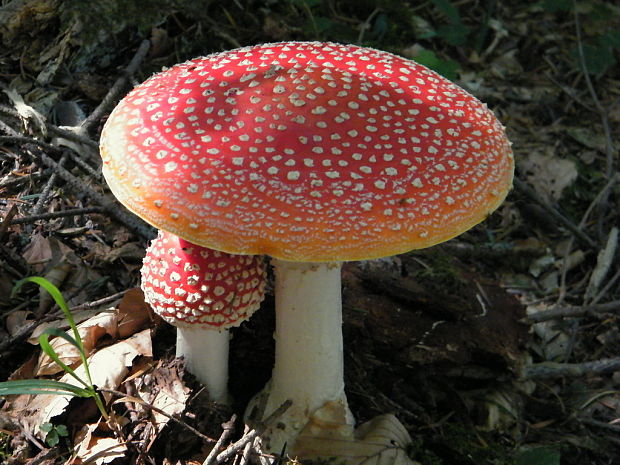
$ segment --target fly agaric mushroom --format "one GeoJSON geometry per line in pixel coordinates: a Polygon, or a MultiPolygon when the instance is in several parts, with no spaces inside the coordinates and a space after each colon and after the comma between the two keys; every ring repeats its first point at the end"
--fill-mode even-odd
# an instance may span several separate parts
{"type": "Polygon", "coordinates": [[[250,317],[263,301],[266,275],[261,256],[233,255],[193,244],[168,232],[160,230],[157,237],[149,246],[141,269],[142,283],[145,299],[164,320],[177,327],[177,356],[185,358],[187,369],[205,384],[213,401],[227,403],[229,328],[239,325],[250,317]]]}
{"type": "Polygon", "coordinates": [[[243,48],[194,59],[157,74],[133,90],[113,111],[103,131],[101,148],[104,174],[112,190],[128,208],[158,227],[167,229],[197,244],[231,253],[267,254],[275,258],[276,330],[276,357],[272,380],[264,392],[266,415],[289,398],[294,402],[276,427],[269,431],[264,440],[270,450],[279,451],[285,442],[293,455],[304,446],[294,442],[300,432],[329,436],[350,434],[353,421],[344,395],[340,271],[341,262],[382,257],[428,247],[454,237],[483,220],[501,204],[512,184],[513,157],[502,126],[486,106],[457,86],[419,64],[392,54],[358,46],[311,42],[284,42],[243,48]]]}

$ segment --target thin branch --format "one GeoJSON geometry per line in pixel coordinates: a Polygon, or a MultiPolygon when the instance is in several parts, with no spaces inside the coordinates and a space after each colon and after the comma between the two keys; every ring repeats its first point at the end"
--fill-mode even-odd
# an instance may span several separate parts
{"type": "Polygon", "coordinates": [[[594,248],[598,248],[596,242],[587,235],[577,226],[570,220],[563,215],[555,208],[547,202],[538,196],[536,192],[528,185],[526,183],[515,177],[514,179],[514,183],[517,188],[529,198],[537,203],[548,213],[563,224],[569,231],[571,231],[576,238],[589,247],[594,248]]]}
{"type": "Polygon", "coordinates": [[[112,108],[120,95],[125,89],[131,77],[136,71],[145,58],[150,48],[150,40],[144,40],[140,45],[134,56],[121,75],[112,86],[97,108],[83,121],[79,127],[78,134],[84,136],[97,124],[104,114],[112,108]]]}
{"type": "MultiPolygon", "coordinates": [[[[607,112],[601,103],[599,99],[589,74],[585,60],[579,15],[577,5],[577,0],[573,0],[573,8],[577,41],[577,48],[579,60],[587,87],[601,120],[605,136],[606,146],[606,163],[605,174],[608,181],[613,177],[614,169],[614,149],[609,121],[607,112]]],[[[605,190],[598,205],[600,212],[598,224],[599,234],[602,238],[602,221],[608,206],[609,191],[605,190]]]]}
{"type": "Polygon", "coordinates": [[[70,188],[74,189],[79,193],[83,193],[89,197],[104,208],[106,212],[135,232],[147,239],[152,239],[154,236],[154,229],[139,218],[123,208],[119,207],[118,203],[95,191],[78,178],[65,169],[59,166],[56,162],[43,152],[38,151],[35,155],[47,166],[53,168],[63,180],[65,180],[70,188]]]}
{"type": "Polygon", "coordinates": [[[94,308],[107,304],[116,300],[124,296],[126,291],[122,291],[106,297],[95,301],[89,302],[75,306],[69,308],[72,312],[82,310],[94,308]]]}
{"type": "Polygon", "coordinates": [[[265,419],[257,424],[255,428],[252,429],[236,442],[232,444],[224,451],[217,455],[216,459],[216,463],[221,463],[229,458],[233,455],[243,450],[248,443],[254,441],[255,438],[259,436],[292,405],[292,400],[287,400],[277,408],[265,419]]]}
{"type": "Polygon", "coordinates": [[[560,318],[565,318],[585,316],[595,314],[600,314],[614,312],[620,312],[620,299],[602,304],[579,306],[559,306],[532,314],[520,320],[523,324],[533,324],[560,318]]]}
{"type": "Polygon", "coordinates": [[[222,432],[216,443],[204,461],[202,465],[212,465],[216,458],[218,453],[222,447],[224,443],[228,438],[234,429],[234,427],[236,420],[236,415],[233,415],[230,420],[222,424],[223,431],[222,432]]]}
{"type": "Polygon", "coordinates": [[[105,209],[102,207],[88,207],[84,208],[77,208],[68,210],[46,213],[19,218],[11,219],[9,224],[21,224],[32,223],[36,221],[72,216],[78,216],[95,213],[104,213],[105,209]]]}
{"type": "Polygon", "coordinates": [[[147,402],[139,398],[133,396],[129,396],[125,393],[110,389],[99,389],[103,392],[109,393],[121,398],[125,401],[139,404],[164,416],[178,424],[184,428],[194,433],[204,441],[210,443],[215,443],[216,440],[207,436],[192,426],[159,408],[158,408],[147,402]]]}
{"type": "MultiPolygon", "coordinates": [[[[55,125],[46,121],[45,124],[47,130],[53,134],[74,142],[81,143],[98,152],[98,143],[87,137],[84,137],[73,132],[55,125]]],[[[0,105],[0,114],[14,118],[20,121],[21,117],[18,112],[5,105],[0,105]]],[[[14,131],[14,134],[9,135],[20,136],[20,134],[14,131]]]]}
{"type": "MultiPolygon", "coordinates": [[[[49,196],[58,176],[56,172],[52,172],[45,185],[32,211],[33,215],[40,215],[44,208],[49,196]]],[[[58,166],[62,168],[66,162],[68,157],[67,153],[65,153],[58,162],[58,166]]]]}
{"type": "Polygon", "coordinates": [[[599,360],[590,362],[578,363],[567,363],[545,362],[531,365],[525,368],[521,378],[528,379],[544,379],[564,377],[582,377],[586,375],[601,374],[612,372],[620,369],[620,357],[599,360]]]}

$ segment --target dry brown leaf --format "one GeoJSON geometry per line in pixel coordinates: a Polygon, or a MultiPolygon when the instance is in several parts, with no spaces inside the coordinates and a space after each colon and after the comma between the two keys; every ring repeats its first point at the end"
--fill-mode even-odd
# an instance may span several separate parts
{"type": "Polygon", "coordinates": [[[52,258],[52,253],[51,246],[49,242],[49,239],[40,234],[36,234],[32,236],[30,244],[26,247],[22,256],[27,263],[37,271],[41,271],[46,263],[52,258]]]}
{"type": "MultiPolygon", "coordinates": [[[[123,381],[135,359],[140,356],[152,357],[152,348],[150,330],[145,330],[125,340],[99,350],[89,358],[89,368],[94,386],[104,389],[116,390],[123,381]]],[[[30,425],[36,434],[40,434],[39,426],[64,412],[72,397],[61,395],[39,395],[31,396],[32,400],[28,403],[27,408],[31,415],[23,417],[25,422],[30,425]]],[[[65,374],[59,381],[78,386],[81,386],[71,375],[65,374]]],[[[82,379],[87,379],[84,368],[81,364],[74,372],[82,379]]],[[[111,394],[104,394],[108,400],[111,394]]]]}
{"type": "Polygon", "coordinates": [[[126,337],[148,326],[156,318],[149,305],[144,300],[144,295],[140,288],[131,288],[124,295],[118,306],[118,332],[120,337],[126,337]]]}
{"type": "MultiPolygon", "coordinates": [[[[32,331],[31,335],[27,340],[30,344],[37,345],[38,343],[38,339],[41,333],[42,333],[49,328],[69,329],[69,324],[66,318],[60,318],[57,320],[41,323],[32,331]]],[[[72,315],[75,322],[78,325],[102,312],[100,309],[87,309],[85,310],[80,310],[72,311],[72,315]]]]}
{"type": "Polygon", "coordinates": [[[554,202],[560,199],[565,188],[569,186],[576,180],[578,173],[574,162],[567,160],[558,158],[552,155],[546,155],[538,152],[534,152],[520,161],[520,166],[521,170],[526,176],[528,182],[533,186],[537,193],[547,201],[554,202]]]}
{"type": "Polygon", "coordinates": [[[29,311],[21,310],[10,313],[6,319],[6,328],[10,336],[13,337],[18,333],[25,327],[33,323],[34,321],[33,319],[29,319],[33,314],[29,311]]]}
{"type": "Polygon", "coordinates": [[[101,465],[109,463],[118,458],[123,458],[127,452],[127,447],[117,438],[107,435],[103,436],[96,433],[100,423],[86,424],[82,428],[76,435],[74,439],[74,444],[75,460],[71,463],[76,464],[87,463],[101,465]]]}
{"type": "MultiPolygon", "coordinates": [[[[78,331],[82,340],[86,355],[89,356],[101,338],[106,335],[116,338],[117,334],[118,317],[116,312],[103,312],[95,315],[86,321],[78,325],[78,331]]],[[[57,337],[50,341],[52,347],[56,352],[61,360],[67,365],[73,367],[75,364],[80,363],[80,355],[78,350],[75,346],[64,339],[57,337]]],[[[39,360],[39,368],[36,376],[51,375],[59,372],[63,369],[55,363],[47,354],[41,353],[39,360]]],[[[72,335],[72,331],[68,333],[72,335]]]]}
{"type": "Polygon", "coordinates": [[[136,243],[135,242],[131,242],[122,245],[122,246],[112,249],[105,257],[104,255],[104,260],[111,263],[121,258],[138,261],[142,261],[145,255],[145,249],[136,243]]]}
{"type": "Polygon", "coordinates": [[[300,433],[291,454],[319,460],[325,460],[335,456],[338,457],[338,462],[347,465],[371,464],[376,465],[420,465],[411,460],[406,453],[406,448],[412,441],[407,431],[394,415],[389,414],[378,416],[368,422],[362,424],[354,432],[343,424],[346,415],[342,407],[332,408],[328,403],[316,412],[300,433]],[[329,408],[329,412],[324,409],[329,408]]]}
{"type": "MultiPolygon", "coordinates": [[[[168,365],[164,365],[160,364],[155,370],[151,372],[148,378],[142,377],[136,384],[138,388],[138,394],[142,400],[172,416],[179,414],[183,412],[191,390],[185,386],[181,379],[181,375],[178,371],[178,365],[174,364],[168,365]]],[[[153,411],[153,415],[158,433],[168,423],[169,418],[157,412],[153,411]]]]}

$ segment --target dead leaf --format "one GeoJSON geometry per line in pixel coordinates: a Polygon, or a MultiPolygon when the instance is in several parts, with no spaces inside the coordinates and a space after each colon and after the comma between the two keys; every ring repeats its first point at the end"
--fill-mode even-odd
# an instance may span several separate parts
{"type": "MultiPolygon", "coordinates": [[[[118,316],[116,312],[100,312],[89,319],[78,325],[78,331],[82,340],[86,354],[88,357],[103,336],[108,335],[113,338],[117,337],[118,316]]],[[[64,339],[56,337],[50,343],[52,347],[56,352],[62,362],[71,367],[80,362],[80,355],[78,350],[75,346],[64,339]]],[[[63,369],[57,364],[45,353],[41,353],[39,361],[39,368],[36,376],[51,375],[59,372],[63,369]]],[[[68,332],[72,336],[72,331],[68,332]]]]}
{"type": "Polygon", "coordinates": [[[138,331],[143,329],[155,319],[155,315],[148,304],[145,302],[143,292],[138,288],[131,288],[124,295],[118,306],[118,332],[120,337],[126,337],[138,331]]]}
{"type": "MultiPolygon", "coordinates": [[[[140,356],[152,357],[152,348],[150,330],[145,330],[125,340],[99,350],[88,359],[89,367],[93,384],[101,389],[116,390],[125,378],[134,360],[140,356]]],[[[16,396],[16,406],[19,402],[21,397],[31,398],[23,412],[16,411],[11,401],[11,415],[21,414],[24,421],[36,434],[40,435],[39,426],[43,423],[48,422],[65,411],[72,397],[64,395],[38,395],[36,396],[16,396]]],[[[65,374],[59,381],[78,386],[82,386],[71,375],[65,374]]],[[[84,367],[81,365],[75,369],[75,373],[82,379],[87,379],[84,367]]],[[[103,396],[108,400],[111,395],[104,392],[103,396]]]]}
{"type": "Polygon", "coordinates": [[[10,336],[13,337],[25,328],[34,322],[34,319],[30,319],[29,317],[32,317],[32,312],[28,311],[21,310],[10,313],[6,319],[6,328],[10,336]]]}
{"type": "Polygon", "coordinates": [[[122,246],[112,249],[104,258],[104,260],[111,263],[121,258],[127,259],[131,260],[142,261],[145,255],[145,249],[138,244],[134,242],[130,242],[122,245],[122,246]]]}
{"type": "MultiPolygon", "coordinates": [[[[181,375],[178,371],[178,365],[172,364],[169,366],[160,364],[156,369],[151,372],[148,378],[142,377],[137,383],[139,390],[138,395],[147,403],[154,406],[172,416],[179,414],[183,412],[191,390],[185,386],[181,379],[181,375]]],[[[169,418],[158,412],[153,411],[153,415],[158,433],[168,423],[169,418]]]]}
{"type": "Polygon", "coordinates": [[[30,244],[26,247],[22,256],[26,262],[36,270],[38,271],[42,270],[44,265],[52,258],[52,251],[49,243],[49,239],[40,234],[33,235],[30,244]]]}
{"type": "Polygon", "coordinates": [[[534,152],[520,162],[520,168],[525,175],[529,184],[533,186],[537,193],[547,201],[554,203],[560,199],[564,190],[568,187],[576,180],[578,173],[574,162],[567,160],[558,158],[552,155],[545,155],[538,152],[534,152]]]}
{"type": "Polygon", "coordinates": [[[101,465],[109,463],[118,458],[123,458],[127,452],[127,448],[125,444],[117,438],[105,435],[98,434],[99,423],[87,424],[76,434],[74,440],[75,445],[74,449],[76,461],[72,462],[75,464],[85,463],[101,465]]]}

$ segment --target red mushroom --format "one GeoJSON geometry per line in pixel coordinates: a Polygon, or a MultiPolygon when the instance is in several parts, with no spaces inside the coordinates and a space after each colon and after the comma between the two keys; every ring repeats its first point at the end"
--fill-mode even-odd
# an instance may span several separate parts
{"type": "Polygon", "coordinates": [[[434,245],[460,234],[486,218],[501,203],[512,185],[513,155],[501,124],[487,107],[459,87],[420,65],[392,54],[358,46],[311,42],[285,42],[238,49],[188,61],[154,76],[131,92],[115,109],[103,130],[101,150],[109,186],[125,205],[151,223],[171,231],[195,243],[231,253],[272,255],[276,270],[276,360],[271,384],[265,391],[268,413],[289,397],[294,402],[279,426],[268,432],[264,443],[277,452],[286,441],[293,454],[305,446],[294,442],[301,429],[315,424],[318,417],[332,424],[340,422],[343,435],[351,434],[353,423],[344,392],[341,325],[340,262],[383,257],[434,245]]]}
{"type": "Polygon", "coordinates": [[[223,403],[227,401],[228,358],[229,328],[239,325],[250,317],[263,300],[266,277],[262,258],[257,256],[233,255],[193,244],[165,231],[159,231],[158,237],[152,241],[147,251],[141,271],[145,299],[163,319],[177,327],[177,356],[184,357],[188,370],[206,385],[212,400],[223,403]]]}

